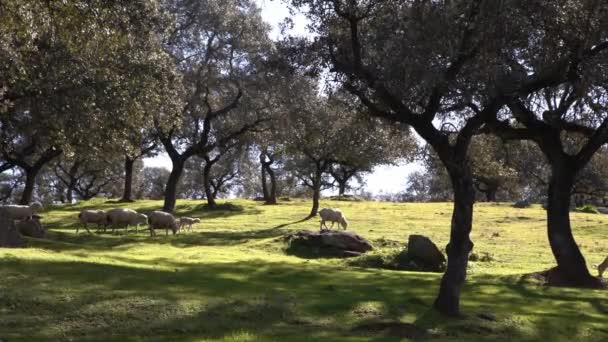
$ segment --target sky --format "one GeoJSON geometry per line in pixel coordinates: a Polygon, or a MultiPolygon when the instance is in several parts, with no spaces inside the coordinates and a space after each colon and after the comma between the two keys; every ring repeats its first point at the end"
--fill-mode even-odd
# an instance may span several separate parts
{"type": "MultiPolygon", "coordinates": [[[[392,166],[384,165],[374,168],[373,172],[365,176],[365,185],[364,189],[376,195],[382,193],[397,193],[403,191],[406,185],[407,177],[411,172],[421,169],[420,165],[414,164],[404,164],[406,165],[392,166]]],[[[287,7],[281,0],[256,0],[262,11],[263,20],[269,23],[273,29],[271,35],[272,39],[278,39],[280,35],[279,25],[285,18],[291,16],[287,7]]],[[[166,152],[156,157],[144,159],[145,166],[156,167],[163,167],[170,170],[172,167],[170,160],[166,152]]],[[[293,29],[288,33],[296,35],[307,35],[306,19],[302,14],[297,14],[291,18],[294,24],[293,29]]]]}

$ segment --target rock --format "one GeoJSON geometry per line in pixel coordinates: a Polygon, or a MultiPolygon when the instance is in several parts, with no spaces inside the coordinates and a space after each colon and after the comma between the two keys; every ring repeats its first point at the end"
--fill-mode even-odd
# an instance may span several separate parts
{"type": "Polygon", "coordinates": [[[35,238],[44,238],[46,235],[46,230],[42,226],[39,219],[35,218],[30,220],[21,221],[16,224],[16,227],[22,235],[35,238]]]}
{"type": "Polygon", "coordinates": [[[419,263],[422,263],[428,269],[441,271],[445,266],[446,259],[444,255],[435,244],[428,237],[420,235],[410,235],[408,239],[408,256],[419,263]]]}
{"type": "Polygon", "coordinates": [[[372,250],[371,244],[365,239],[357,234],[353,232],[348,231],[344,231],[322,230],[320,232],[322,244],[332,246],[342,250],[348,251],[352,251],[362,253],[372,250]]]}
{"type": "Polygon", "coordinates": [[[317,231],[303,230],[287,236],[284,239],[290,244],[287,252],[305,257],[322,256],[345,257],[355,257],[373,249],[370,243],[364,238],[355,233],[349,231],[325,230],[317,231]]]}
{"type": "Polygon", "coordinates": [[[25,241],[14,224],[13,220],[8,218],[8,214],[4,210],[0,209],[0,247],[21,247],[25,245],[25,241]]]}
{"type": "Polygon", "coordinates": [[[513,206],[515,208],[526,208],[530,207],[531,203],[526,199],[522,199],[524,200],[519,200],[514,203],[513,206]]]}
{"type": "Polygon", "coordinates": [[[485,312],[477,314],[477,318],[478,317],[485,320],[492,321],[496,321],[496,319],[497,319],[495,314],[487,312],[485,312]]]}

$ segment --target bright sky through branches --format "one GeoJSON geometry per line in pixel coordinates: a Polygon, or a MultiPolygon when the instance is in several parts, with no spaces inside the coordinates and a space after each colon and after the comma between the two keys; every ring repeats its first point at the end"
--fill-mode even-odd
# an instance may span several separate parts
{"type": "MultiPolygon", "coordinates": [[[[365,190],[372,192],[373,194],[386,193],[396,193],[404,190],[408,175],[413,171],[420,169],[420,166],[415,164],[409,164],[401,166],[380,166],[375,168],[373,172],[365,177],[366,183],[365,190]]],[[[293,29],[287,33],[297,35],[307,35],[306,23],[306,19],[302,14],[298,14],[291,16],[287,5],[280,0],[256,0],[262,11],[263,20],[267,22],[271,25],[273,30],[271,34],[272,39],[276,40],[280,38],[280,25],[287,17],[291,17],[293,24],[293,29]]],[[[145,166],[154,167],[163,167],[170,170],[172,166],[169,157],[165,152],[156,157],[144,159],[145,166]]]]}

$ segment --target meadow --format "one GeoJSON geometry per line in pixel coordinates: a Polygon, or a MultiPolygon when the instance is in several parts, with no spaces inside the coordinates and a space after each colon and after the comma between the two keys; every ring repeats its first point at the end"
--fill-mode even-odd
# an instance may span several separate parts
{"type": "MultiPolygon", "coordinates": [[[[77,204],[53,207],[42,213],[44,225],[49,229],[48,240],[28,239],[28,248],[0,250],[0,341],[70,340],[114,341],[378,341],[608,341],[608,298],[607,291],[548,287],[521,277],[527,273],[544,270],[554,265],[546,236],[545,211],[539,206],[523,209],[512,208],[509,203],[476,203],[472,237],[475,253],[491,256],[490,261],[470,262],[468,278],[462,296],[463,318],[447,319],[430,310],[442,274],[391,270],[366,267],[355,259],[305,258],[287,254],[283,237],[288,233],[303,229],[319,229],[319,219],[301,220],[309,213],[310,201],[293,199],[272,207],[248,200],[231,200],[219,210],[208,210],[198,201],[178,200],[175,214],[202,218],[193,231],[167,236],[161,231],[152,239],[146,229],[100,233],[75,232],[78,212],[85,208],[129,207],[145,213],[162,207],[161,201],[142,201],[126,204],[115,204],[98,199],[77,204]],[[479,313],[493,313],[494,321],[478,318],[479,313]]],[[[380,256],[400,250],[411,233],[427,235],[442,248],[448,241],[451,203],[403,203],[336,201],[323,199],[321,207],[340,207],[350,221],[350,229],[369,239],[376,248],[370,255],[380,256]]],[[[608,255],[608,215],[572,213],[574,233],[590,268],[608,255]]]]}

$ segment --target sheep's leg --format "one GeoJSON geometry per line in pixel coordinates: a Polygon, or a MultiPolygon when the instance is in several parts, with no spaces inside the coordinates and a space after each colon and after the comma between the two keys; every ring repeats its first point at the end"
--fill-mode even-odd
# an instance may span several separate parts
{"type": "Polygon", "coordinates": [[[324,221],[322,219],[320,222],[320,230],[322,230],[323,225],[324,221]]]}

